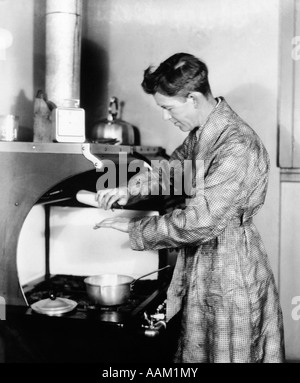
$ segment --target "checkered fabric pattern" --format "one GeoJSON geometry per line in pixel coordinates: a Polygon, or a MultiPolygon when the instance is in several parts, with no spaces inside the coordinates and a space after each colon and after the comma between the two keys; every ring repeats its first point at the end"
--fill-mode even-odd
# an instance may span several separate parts
{"type": "MultiPolygon", "coordinates": [[[[202,171],[194,174],[193,185],[196,189],[195,197],[190,199],[184,209],[176,209],[166,215],[131,219],[129,226],[129,232],[131,247],[136,250],[170,248],[179,248],[180,250],[168,292],[167,315],[168,320],[180,311],[182,316],[179,340],[174,362],[193,363],[245,363],[268,362],[277,363],[284,362],[284,349],[283,320],[276,286],[267,255],[260,236],[251,219],[263,205],[267,189],[270,163],[266,149],[257,135],[229,106],[222,97],[221,102],[212,112],[203,126],[191,132],[180,147],[175,150],[169,161],[176,159],[182,162],[187,159],[205,161],[202,171]],[[197,177],[204,176],[204,184],[199,182],[197,187],[197,177]]],[[[143,187],[151,187],[145,180],[143,187]]]]}

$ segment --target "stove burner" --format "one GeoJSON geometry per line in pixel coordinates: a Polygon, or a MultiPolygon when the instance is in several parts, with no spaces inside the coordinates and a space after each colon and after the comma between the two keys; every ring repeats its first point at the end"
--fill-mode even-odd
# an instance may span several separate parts
{"type": "Polygon", "coordinates": [[[30,305],[42,299],[48,298],[50,293],[54,293],[56,297],[68,298],[77,302],[77,308],[66,316],[73,317],[98,320],[102,322],[117,324],[121,326],[131,318],[133,314],[139,311],[139,307],[144,305],[145,301],[149,300],[149,296],[159,290],[159,282],[156,280],[140,280],[136,281],[135,285],[130,297],[126,303],[115,306],[104,306],[96,305],[89,300],[84,282],[85,276],[63,275],[55,275],[35,285],[25,293],[27,301],[30,305]]]}

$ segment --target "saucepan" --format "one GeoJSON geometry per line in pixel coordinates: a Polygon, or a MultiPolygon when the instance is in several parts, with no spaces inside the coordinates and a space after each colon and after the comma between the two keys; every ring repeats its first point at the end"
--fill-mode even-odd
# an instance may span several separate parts
{"type": "Polygon", "coordinates": [[[98,305],[109,306],[120,305],[126,302],[130,297],[135,282],[149,275],[171,267],[172,266],[168,265],[167,266],[143,275],[135,279],[130,276],[118,274],[103,274],[90,276],[84,279],[86,286],[86,290],[89,297],[92,302],[98,305]]]}

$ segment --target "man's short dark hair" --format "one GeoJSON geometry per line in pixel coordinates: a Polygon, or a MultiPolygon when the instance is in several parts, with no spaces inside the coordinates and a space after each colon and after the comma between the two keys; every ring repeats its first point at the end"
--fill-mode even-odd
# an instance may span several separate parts
{"type": "Polygon", "coordinates": [[[157,92],[167,96],[176,96],[187,97],[189,93],[195,91],[200,92],[204,95],[210,94],[210,87],[208,79],[208,69],[205,63],[204,63],[194,56],[186,53],[176,53],[163,62],[154,70],[152,66],[148,67],[144,72],[144,78],[141,85],[146,93],[154,95],[157,92]]]}

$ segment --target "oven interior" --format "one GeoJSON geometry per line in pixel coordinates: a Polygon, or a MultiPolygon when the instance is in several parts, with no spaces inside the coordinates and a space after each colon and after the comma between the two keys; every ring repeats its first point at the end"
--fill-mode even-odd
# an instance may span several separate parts
{"type": "MultiPolygon", "coordinates": [[[[124,237],[118,238],[114,233],[113,240],[98,243],[98,248],[102,250],[93,255],[92,244],[93,240],[88,236],[87,240],[77,239],[86,231],[91,219],[96,217],[100,209],[89,207],[78,202],[75,197],[77,192],[83,189],[94,192],[99,174],[92,170],[71,177],[55,185],[40,197],[25,221],[20,234],[17,255],[17,261],[19,280],[27,304],[26,308],[16,307],[11,311],[9,331],[11,336],[7,352],[9,361],[100,362],[135,362],[168,360],[175,338],[172,334],[173,322],[168,325],[168,332],[162,325],[158,332],[153,325],[152,316],[163,314],[168,285],[172,277],[173,267],[137,281],[126,304],[109,307],[94,305],[88,298],[84,282],[86,276],[112,271],[136,277],[169,264],[174,267],[178,249],[166,249],[155,252],[141,253],[133,260],[128,258],[129,248],[124,242],[124,237]],[[48,298],[50,294],[77,301],[77,308],[72,312],[56,317],[38,314],[30,308],[33,303],[48,298]],[[78,247],[81,242],[83,250],[78,252],[92,255],[79,258],[70,249],[78,247]],[[44,221],[44,231],[39,228],[40,220],[44,221]],[[14,311],[22,311],[23,315],[14,315],[14,311]],[[115,246],[106,253],[112,242],[115,246]],[[83,226],[83,216],[88,218],[83,226]],[[22,342],[17,342],[18,337],[22,338],[22,342]],[[81,223],[76,229],[76,222],[81,223]]],[[[122,210],[123,214],[135,215],[156,214],[163,214],[182,202],[175,196],[152,196],[141,201],[134,200],[122,210]]],[[[91,221],[91,229],[95,222],[91,221]]]]}

